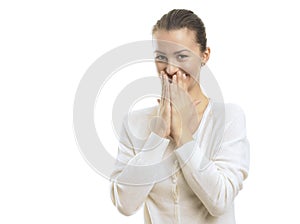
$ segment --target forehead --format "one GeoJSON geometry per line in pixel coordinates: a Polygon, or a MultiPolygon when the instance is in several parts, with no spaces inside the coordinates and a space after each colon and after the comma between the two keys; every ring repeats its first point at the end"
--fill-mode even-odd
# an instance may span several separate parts
{"type": "Polygon", "coordinates": [[[167,53],[172,53],[175,51],[186,49],[190,50],[197,54],[199,54],[200,48],[199,44],[194,40],[196,40],[196,36],[195,31],[190,30],[186,28],[182,28],[184,29],[165,31],[167,30],[159,30],[154,33],[153,38],[154,46],[155,50],[159,50],[164,52],[167,53]]]}

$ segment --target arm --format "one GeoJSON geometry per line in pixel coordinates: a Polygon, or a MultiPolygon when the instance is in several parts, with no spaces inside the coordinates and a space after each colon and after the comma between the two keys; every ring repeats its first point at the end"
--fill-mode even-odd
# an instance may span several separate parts
{"type": "Polygon", "coordinates": [[[138,153],[133,140],[134,139],[130,134],[124,122],[122,129],[116,165],[115,169],[111,176],[111,197],[114,204],[123,215],[131,215],[135,213],[145,201],[153,186],[156,172],[150,164],[155,164],[161,161],[166,148],[168,147],[169,140],[161,137],[152,132],[139,152],[138,153]]]}
{"type": "Polygon", "coordinates": [[[248,175],[249,163],[249,144],[246,135],[245,117],[241,109],[234,108],[232,115],[231,121],[225,128],[222,144],[213,158],[209,159],[205,154],[206,148],[205,144],[200,147],[195,140],[186,143],[176,150],[177,157],[182,167],[182,170],[186,180],[191,188],[208,210],[212,216],[217,216],[222,215],[232,204],[235,197],[242,188],[242,184],[248,175]],[[187,158],[192,155],[191,159],[187,158]]]}

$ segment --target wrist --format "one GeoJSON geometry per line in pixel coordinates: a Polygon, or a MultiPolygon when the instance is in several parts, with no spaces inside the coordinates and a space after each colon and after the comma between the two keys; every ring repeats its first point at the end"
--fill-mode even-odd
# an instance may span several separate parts
{"type": "Polygon", "coordinates": [[[183,129],[180,135],[174,136],[174,140],[176,144],[177,147],[179,147],[183,145],[188,142],[192,141],[193,139],[193,137],[189,130],[184,129],[184,131],[183,129]]]}

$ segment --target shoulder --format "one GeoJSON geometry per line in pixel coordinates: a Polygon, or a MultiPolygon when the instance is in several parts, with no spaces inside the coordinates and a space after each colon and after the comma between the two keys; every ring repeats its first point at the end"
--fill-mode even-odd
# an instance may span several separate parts
{"type": "Polygon", "coordinates": [[[241,106],[237,105],[239,104],[230,103],[226,103],[225,106],[225,111],[226,117],[228,121],[232,121],[237,119],[241,120],[239,119],[245,119],[245,115],[244,111],[241,106]]]}
{"type": "Polygon", "coordinates": [[[226,108],[225,112],[227,124],[241,131],[242,129],[243,131],[246,127],[246,120],[244,111],[239,105],[231,103],[227,103],[225,108],[226,108]]]}
{"type": "Polygon", "coordinates": [[[227,132],[224,132],[233,136],[246,136],[246,120],[244,111],[241,106],[237,105],[239,104],[230,103],[226,103],[225,110],[226,123],[225,130],[227,132]]]}
{"type": "Polygon", "coordinates": [[[215,117],[223,118],[226,122],[227,123],[229,123],[237,119],[245,119],[245,115],[244,111],[238,104],[232,103],[214,102],[212,104],[212,108],[211,110],[215,117]]]}
{"type": "Polygon", "coordinates": [[[226,133],[230,132],[233,133],[233,129],[235,133],[239,132],[243,135],[246,131],[246,122],[244,110],[237,104],[233,103],[213,102],[212,101],[211,112],[212,120],[215,127],[217,129],[222,133],[226,133]]]}

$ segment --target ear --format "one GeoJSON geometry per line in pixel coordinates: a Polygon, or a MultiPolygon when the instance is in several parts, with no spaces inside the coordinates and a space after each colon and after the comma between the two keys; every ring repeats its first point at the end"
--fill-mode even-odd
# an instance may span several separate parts
{"type": "Polygon", "coordinates": [[[205,51],[202,53],[202,57],[203,63],[207,64],[206,63],[208,62],[210,55],[210,51],[211,51],[209,47],[207,47],[205,51]]]}

